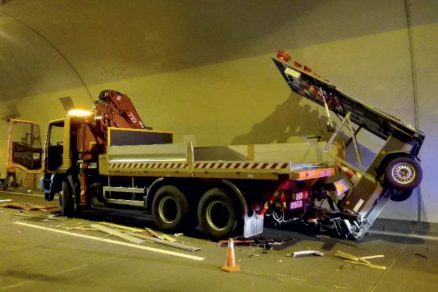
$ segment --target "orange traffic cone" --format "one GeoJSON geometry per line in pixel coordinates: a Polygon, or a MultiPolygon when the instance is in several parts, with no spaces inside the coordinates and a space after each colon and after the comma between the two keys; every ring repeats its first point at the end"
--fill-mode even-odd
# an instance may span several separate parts
{"type": "Polygon", "coordinates": [[[226,258],[226,262],[224,266],[220,267],[222,271],[232,272],[236,272],[240,271],[240,266],[236,265],[234,250],[234,242],[232,238],[230,239],[229,240],[228,245],[226,258]]]}

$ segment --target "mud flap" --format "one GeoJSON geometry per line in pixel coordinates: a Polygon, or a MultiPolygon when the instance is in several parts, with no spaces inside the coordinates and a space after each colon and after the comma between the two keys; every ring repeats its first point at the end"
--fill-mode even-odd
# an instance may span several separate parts
{"type": "Polygon", "coordinates": [[[244,234],[243,234],[245,238],[251,237],[262,233],[263,232],[264,216],[260,216],[255,213],[257,212],[252,212],[254,213],[250,216],[249,217],[246,213],[244,216],[244,234]]]}

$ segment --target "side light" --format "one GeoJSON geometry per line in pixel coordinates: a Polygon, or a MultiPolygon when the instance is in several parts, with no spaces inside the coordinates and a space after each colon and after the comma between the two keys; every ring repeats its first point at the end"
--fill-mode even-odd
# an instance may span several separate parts
{"type": "Polygon", "coordinates": [[[285,51],[281,50],[278,50],[277,53],[277,58],[285,62],[288,62],[291,58],[289,54],[285,51]]]}

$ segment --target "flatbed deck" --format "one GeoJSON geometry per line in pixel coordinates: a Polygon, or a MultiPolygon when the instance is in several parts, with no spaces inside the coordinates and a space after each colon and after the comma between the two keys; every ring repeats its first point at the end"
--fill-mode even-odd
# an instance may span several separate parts
{"type": "Polygon", "coordinates": [[[111,146],[108,150],[108,154],[100,156],[99,166],[101,174],[116,176],[150,176],[213,178],[246,179],[256,179],[277,180],[281,177],[293,180],[305,180],[331,176],[336,174],[336,167],[327,163],[306,164],[300,163],[294,163],[291,161],[256,161],[248,159],[236,160],[203,160],[197,161],[194,148],[191,143],[186,144],[181,144],[145,145],[129,146],[111,146]],[[167,152],[166,156],[159,155],[167,152]]]}

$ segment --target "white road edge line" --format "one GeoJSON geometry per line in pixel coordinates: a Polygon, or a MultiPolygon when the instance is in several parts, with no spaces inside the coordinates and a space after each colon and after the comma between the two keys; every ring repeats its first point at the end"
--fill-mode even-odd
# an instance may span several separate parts
{"type": "Polygon", "coordinates": [[[179,257],[189,259],[196,261],[202,261],[206,259],[204,257],[194,256],[176,252],[155,248],[148,247],[119,241],[92,236],[81,234],[50,228],[37,225],[30,224],[22,222],[17,221],[13,223],[20,225],[38,229],[49,231],[62,234],[67,235],[83,238],[104,242],[124,246],[144,250],[157,253],[164,254],[171,256],[179,257]]]}
{"type": "Polygon", "coordinates": [[[366,232],[373,234],[383,235],[399,237],[412,238],[427,240],[438,241],[438,237],[432,236],[428,236],[412,234],[407,234],[395,232],[380,231],[374,230],[369,230],[366,232]]]}

